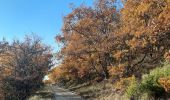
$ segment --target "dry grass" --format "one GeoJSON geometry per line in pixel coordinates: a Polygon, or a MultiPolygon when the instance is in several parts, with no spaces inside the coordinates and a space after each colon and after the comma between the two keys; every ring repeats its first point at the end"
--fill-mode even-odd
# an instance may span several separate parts
{"type": "MultiPolygon", "coordinates": [[[[107,82],[99,82],[101,83],[97,83],[85,85],[81,85],[74,87],[70,88],[70,90],[74,91],[78,94],[82,96],[84,98],[88,100],[114,100],[113,97],[114,92],[113,87],[113,85],[111,83],[107,82]]],[[[120,99],[114,99],[117,100],[122,100],[120,99]]],[[[125,100],[124,98],[123,100],[125,100]]]]}

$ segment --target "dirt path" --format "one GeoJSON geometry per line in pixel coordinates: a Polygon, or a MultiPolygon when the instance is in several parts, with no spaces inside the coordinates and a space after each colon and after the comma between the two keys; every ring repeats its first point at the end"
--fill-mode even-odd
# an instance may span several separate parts
{"type": "Polygon", "coordinates": [[[39,91],[28,99],[29,100],[85,100],[83,99],[79,96],[74,93],[67,90],[61,88],[57,86],[47,86],[45,87],[41,90],[39,91]]]}
{"type": "Polygon", "coordinates": [[[55,99],[53,100],[83,100],[81,97],[72,92],[70,92],[67,90],[61,88],[57,86],[53,86],[52,89],[55,94],[54,97],[55,95],[55,99]]]}

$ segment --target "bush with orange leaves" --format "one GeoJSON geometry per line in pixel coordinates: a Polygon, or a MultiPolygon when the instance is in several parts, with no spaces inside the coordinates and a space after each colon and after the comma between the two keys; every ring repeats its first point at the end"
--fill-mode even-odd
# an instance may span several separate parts
{"type": "Polygon", "coordinates": [[[158,82],[159,82],[161,86],[165,89],[166,92],[170,92],[170,76],[167,77],[159,78],[158,82]]]}
{"type": "Polygon", "coordinates": [[[164,58],[165,56],[166,61],[170,62],[170,50],[166,53],[165,52],[164,58]]]}
{"type": "Polygon", "coordinates": [[[116,91],[121,91],[119,92],[124,93],[128,87],[134,83],[135,81],[136,83],[136,78],[133,76],[125,78],[120,78],[120,81],[117,81],[114,85],[114,87],[116,91]]]}
{"type": "Polygon", "coordinates": [[[120,64],[117,66],[112,66],[109,71],[109,73],[112,78],[112,79],[116,80],[116,78],[118,78],[122,77],[123,73],[124,75],[125,69],[125,65],[124,64],[120,64]]]}

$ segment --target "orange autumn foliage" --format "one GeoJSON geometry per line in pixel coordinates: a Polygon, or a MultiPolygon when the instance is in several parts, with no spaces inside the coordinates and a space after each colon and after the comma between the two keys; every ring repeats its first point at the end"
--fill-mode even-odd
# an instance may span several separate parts
{"type": "Polygon", "coordinates": [[[68,81],[76,81],[81,83],[89,81],[94,79],[98,77],[105,79],[114,78],[111,76],[128,77],[134,75],[140,78],[142,73],[145,73],[152,69],[161,64],[165,59],[164,55],[170,50],[170,7],[170,0],[125,0],[123,8],[118,11],[115,5],[115,0],[97,0],[92,8],[84,5],[80,7],[75,8],[71,13],[64,17],[64,22],[61,35],[57,36],[57,43],[61,44],[64,46],[58,54],[57,58],[62,60],[60,67],[61,67],[61,77],[65,78],[68,81]]]}
{"type": "Polygon", "coordinates": [[[165,89],[166,92],[169,92],[170,90],[170,77],[165,77],[167,78],[159,78],[158,82],[159,82],[161,86],[165,89]]]}

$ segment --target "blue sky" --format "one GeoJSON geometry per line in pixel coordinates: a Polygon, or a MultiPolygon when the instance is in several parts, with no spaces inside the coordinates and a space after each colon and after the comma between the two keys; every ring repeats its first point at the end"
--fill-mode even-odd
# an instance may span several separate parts
{"type": "Polygon", "coordinates": [[[0,40],[4,37],[8,40],[10,41],[14,39],[15,38],[20,39],[22,40],[25,35],[25,34],[32,33],[32,32],[37,34],[38,35],[43,38],[44,43],[46,43],[50,45],[57,50],[59,49],[58,45],[55,43],[55,39],[53,38],[57,35],[55,34],[61,33],[62,21],[63,16],[68,14],[71,11],[68,4],[73,3],[77,6],[81,4],[82,3],[86,3],[87,5],[91,5],[93,1],[94,0],[0,0],[0,40]]]}

